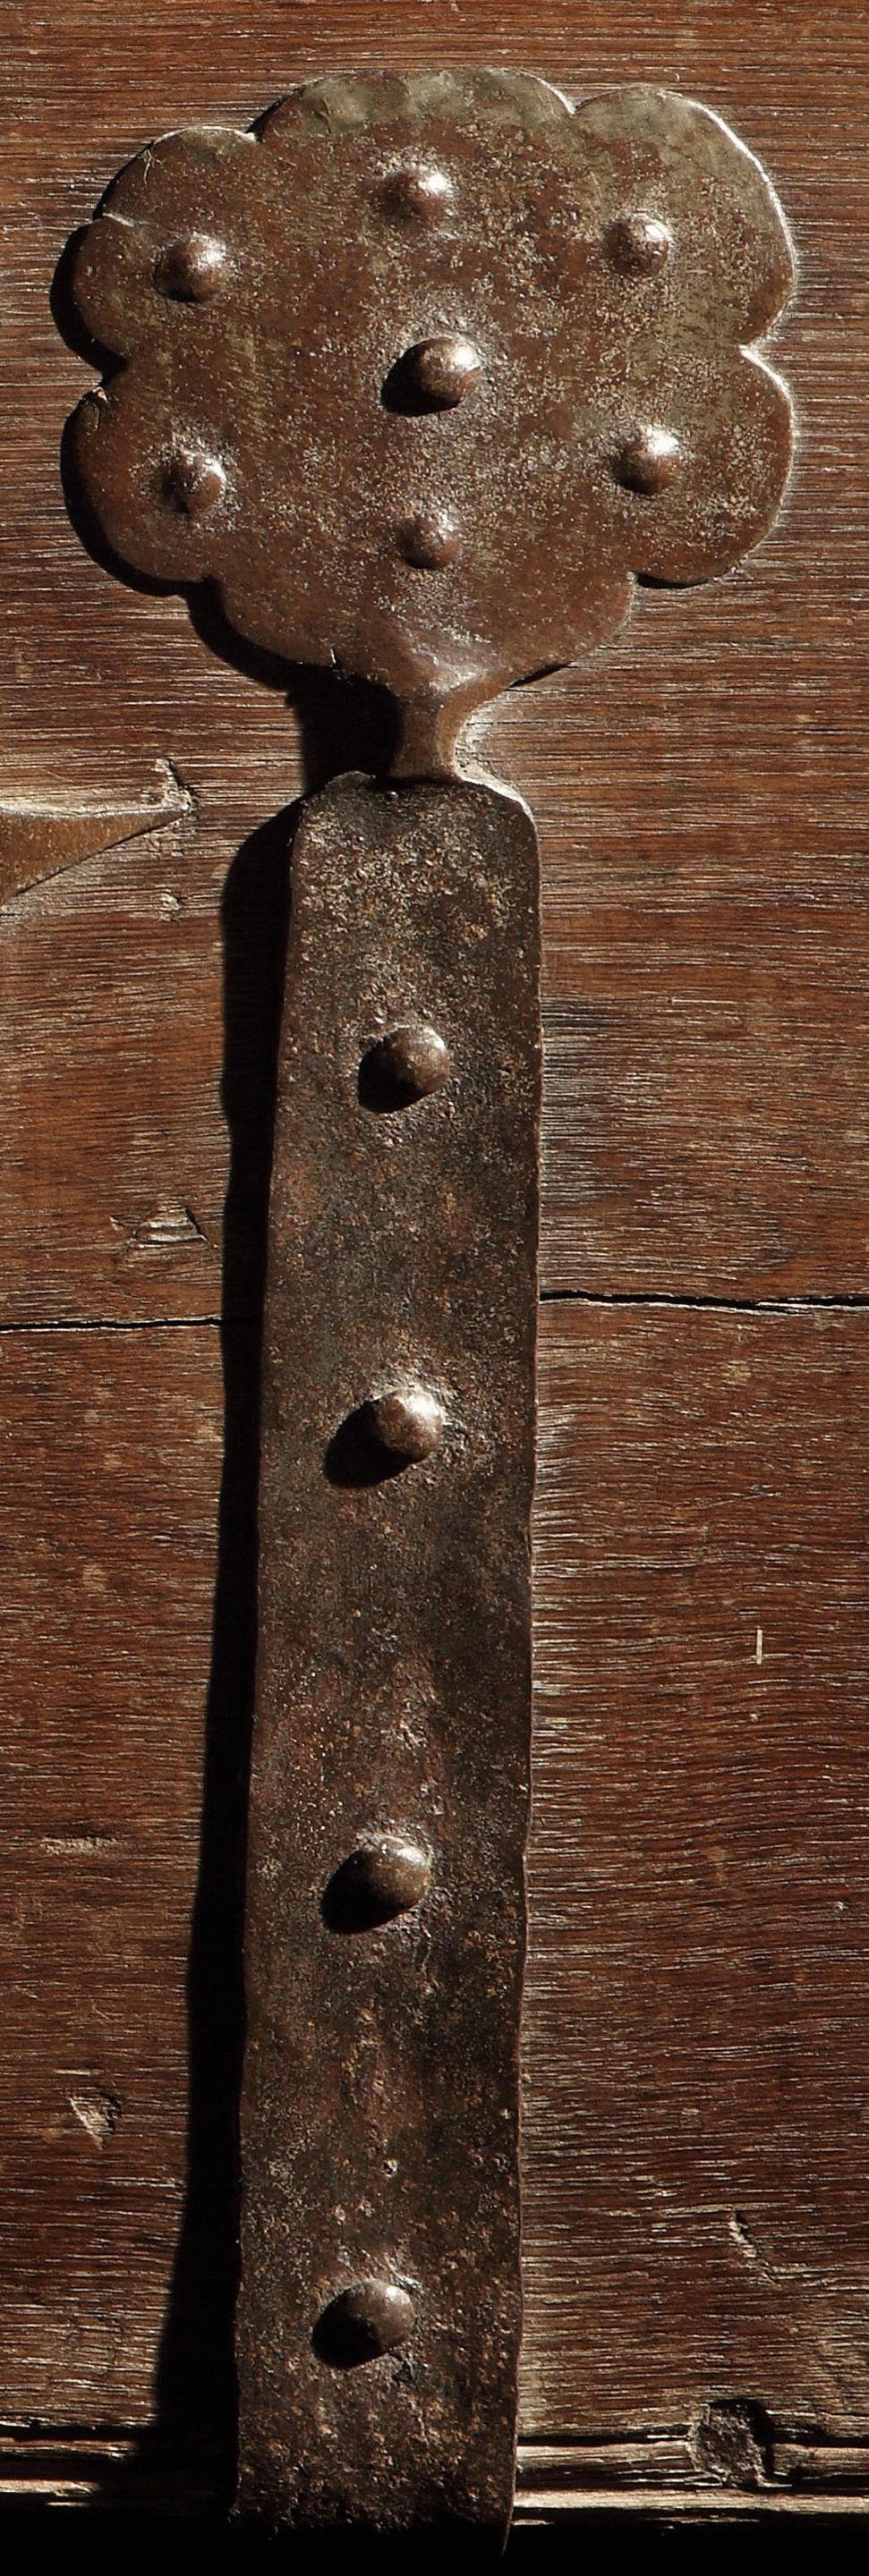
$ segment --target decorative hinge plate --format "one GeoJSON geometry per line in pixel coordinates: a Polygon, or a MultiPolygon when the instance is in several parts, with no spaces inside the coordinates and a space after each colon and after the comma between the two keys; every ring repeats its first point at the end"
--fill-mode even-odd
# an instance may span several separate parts
{"type": "Polygon", "coordinates": [[[636,580],[686,584],[728,571],[771,524],[788,474],[793,426],[785,387],[757,352],[794,279],[789,236],[764,172],[713,113],[641,85],[572,104],[543,83],[507,71],[325,79],[291,92],[249,133],[205,128],[152,145],[115,180],[77,255],[77,303],[98,342],[124,362],[78,409],[74,446],[89,505],[118,556],[160,580],[214,583],[232,627],[282,659],[334,665],[388,691],[397,713],[391,785],[345,777],[305,809],[293,849],[293,923],[278,1098],[265,1325],[258,1690],[251,1791],[247,1956],[249,2039],[242,2115],[243,2265],[238,2327],[242,2501],[277,2520],[403,2528],[448,2520],[504,2528],[511,2504],[519,2332],[518,2061],[530,1720],[530,1510],[533,1464],[539,1046],[536,842],[523,806],[456,773],[456,739],[470,712],[501,687],[601,645],[628,612],[636,580]]]}

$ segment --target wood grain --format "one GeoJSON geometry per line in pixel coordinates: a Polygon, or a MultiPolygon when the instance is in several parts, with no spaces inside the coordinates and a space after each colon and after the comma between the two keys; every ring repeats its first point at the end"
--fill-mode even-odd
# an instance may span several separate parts
{"type": "Polygon", "coordinates": [[[0,1931],[3,2020],[1,2368],[4,2417],[117,2422],[147,2416],[184,2183],[187,2039],[185,1977],[195,1885],[221,1452],[220,1355],[215,1331],[4,1335],[0,1339],[4,1591],[2,1825],[6,1894],[0,1931]]]}
{"type": "MultiPolygon", "coordinates": [[[[731,580],[692,594],[641,593],[628,631],[587,667],[514,692],[477,729],[474,755],[529,796],[541,834],[544,880],[544,1222],[531,1967],[526,2012],[525,2498],[711,2492],[866,2492],[868,2247],[861,2198],[869,2092],[865,1830],[866,1109],[865,752],[869,25],[846,0],[639,0],[629,19],[581,0],[316,1],[159,1],[137,17],[99,0],[0,1],[9,112],[0,169],[2,248],[0,807],[67,818],[65,873],[40,865],[0,912],[0,1509],[5,1517],[3,1833],[7,1864],[0,2102],[3,2419],[134,2427],[68,2469],[90,2492],[139,2493],[153,2472],[150,2436],[219,2485],[228,2460],[239,1839],[249,1707],[259,1301],[292,802],[304,785],[364,756],[365,706],[203,643],[182,600],[112,579],[69,522],[58,458],[64,419],[89,377],[66,340],[62,249],[117,166],[153,133],[200,118],[245,122],[294,79],[341,64],[512,61],[577,92],[640,75],[702,97],[759,153],[780,191],[800,251],[801,284],[777,352],[797,396],[800,447],[790,501],[772,538],[731,580]],[[745,2400],[761,2451],[733,2461],[713,2405],[745,2400]],[[80,839],[82,815],[147,813],[143,837],[80,839]]],[[[57,2455],[20,2435],[6,2461],[11,2485],[57,2487],[57,2455]]]]}
{"type": "Polygon", "coordinates": [[[545,1305],[535,1566],[537,1713],[531,1955],[526,2021],[525,2211],[527,2238],[525,2429],[572,2429],[563,2408],[580,2390],[586,2435],[692,2422],[711,2400],[744,2398],[774,2424],[865,2438],[867,2426],[865,2157],[869,2114],[869,2029],[862,1966],[869,1927],[865,1842],[867,1324],[864,1315],[695,1313],[545,1305]]]}

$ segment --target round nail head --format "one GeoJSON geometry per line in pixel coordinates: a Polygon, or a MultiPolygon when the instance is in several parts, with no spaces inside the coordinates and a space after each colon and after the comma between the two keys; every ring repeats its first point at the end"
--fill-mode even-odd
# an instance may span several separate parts
{"type": "Polygon", "coordinates": [[[620,449],[615,466],[616,479],[625,489],[644,496],[654,496],[669,484],[681,460],[682,452],[678,438],[665,428],[650,424],[638,428],[620,449]]]}
{"type": "Polygon", "coordinates": [[[444,1407],[432,1391],[420,1384],[397,1388],[371,1400],[369,1414],[371,1433],[376,1446],[401,1465],[421,1463],[432,1455],[441,1442],[445,1426],[444,1407]]]}
{"type": "Polygon", "coordinates": [[[443,1088],[449,1078],[451,1065],[449,1049],[437,1031],[428,1023],[407,1022],[389,1031],[367,1051],[360,1069],[360,1088],[372,1105],[399,1108],[409,1106],[443,1088]]]}
{"type": "Polygon", "coordinates": [[[461,548],[461,533],[457,520],[450,511],[435,509],[422,509],[399,527],[398,534],[399,549],[408,563],[417,568],[435,570],[447,566],[455,560],[461,548]]]}
{"type": "Polygon", "coordinates": [[[169,299],[193,303],[205,302],[219,286],[226,264],[225,246],[215,237],[202,233],[193,233],[170,242],[158,254],[154,264],[154,282],[159,292],[169,299]]]}
{"type": "Polygon", "coordinates": [[[424,1849],[409,1836],[383,1833],[361,1844],[344,1866],[345,1873],[352,1876],[360,1901],[372,1921],[392,1919],[417,1907],[428,1890],[431,1873],[430,1861],[424,1849]]]}
{"type": "Polygon", "coordinates": [[[166,460],[162,473],[162,488],[164,499],[180,515],[194,521],[207,514],[222,497],[226,486],[226,473],[219,459],[191,446],[179,445],[166,460]]]}
{"type": "Polygon", "coordinates": [[[613,266],[624,275],[650,276],[661,270],[670,258],[673,246],[673,236],[667,224],[656,217],[641,213],[623,213],[611,226],[605,237],[605,246],[613,266]]]}
{"type": "Polygon", "coordinates": [[[413,2300],[401,2286],[384,2278],[370,2277],[359,2280],[340,2293],[322,2313],[315,2331],[315,2345],[321,2356],[337,2367],[349,2368],[381,2357],[407,2342],[416,2322],[413,2300]]]}
{"type": "Polygon", "coordinates": [[[398,167],[386,174],[379,184],[379,195],[386,212],[399,222],[424,225],[436,222],[451,209],[454,198],[453,184],[447,173],[434,163],[420,161],[398,167]]]}
{"type": "Polygon", "coordinates": [[[480,379],[484,362],[474,343],[461,334],[443,334],[423,340],[408,351],[402,363],[402,372],[422,406],[435,410],[454,408],[480,379]]]}

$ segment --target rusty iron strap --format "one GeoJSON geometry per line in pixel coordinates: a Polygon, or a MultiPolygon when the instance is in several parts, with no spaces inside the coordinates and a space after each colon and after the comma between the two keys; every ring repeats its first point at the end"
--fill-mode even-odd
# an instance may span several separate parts
{"type": "Polygon", "coordinates": [[[519,2331],[517,2111],[530,1711],[530,1509],[533,1473],[539,1060],[536,836],[525,808],[488,788],[448,783],[383,790],[350,777],[308,805],[294,846],[292,926],[274,1165],[266,1320],[257,1735],[250,1826],[243,2276],[239,2318],[242,2494],[277,2518],[397,2525],[450,2519],[502,2523],[511,2492],[519,2331]]]}
{"type": "Polygon", "coordinates": [[[505,2527],[511,2504],[519,2331],[518,2051],[530,1717],[529,1515],[533,1472],[539,1071],[536,840],[523,806],[456,773],[458,736],[470,712],[510,682],[599,646],[629,613],[637,582],[688,583],[728,572],[771,525],[788,475],[793,431],[787,391],[757,349],[793,285],[792,247],[768,180],[719,118],[690,101],[636,85],[578,103],[513,71],[327,78],[291,92],[250,133],[206,128],[149,146],[115,180],[77,255],[76,301],[97,342],[121,361],[78,409],[73,445],[86,502],[117,555],[159,580],[212,583],[235,630],[283,659],[333,664],[389,691],[398,717],[392,786],[344,778],[306,807],[293,852],[293,916],[271,1205],[262,1475],[260,1633],[247,1914],[248,2049],[242,2114],[243,2270],[238,2320],[241,2502],[279,2524],[505,2527]]]}

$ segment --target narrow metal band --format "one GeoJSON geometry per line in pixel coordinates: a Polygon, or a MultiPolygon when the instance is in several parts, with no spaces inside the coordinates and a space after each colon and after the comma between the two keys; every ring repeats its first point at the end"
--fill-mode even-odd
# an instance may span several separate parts
{"type": "Polygon", "coordinates": [[[530,1508],[533,1484],[540,1049],[537,843],[526,809],[487,786],[455,782],[383,788],[353,775],[306,804],[293,852],[293,911],[274,1156],[264,1363],[259,1662],[251,1802],[246,1964],[249,2031],[242,2113],[243,2264],[238,2323],[241,2505],[302,2527],[347,2523],[387,2530],[453,2522],[504,2529],[512,2500],[519,2323],[518,2061],[530,1735],[530,1508]]]}

